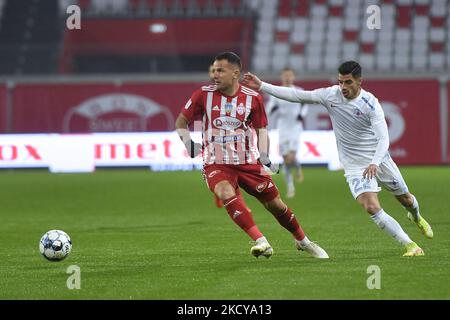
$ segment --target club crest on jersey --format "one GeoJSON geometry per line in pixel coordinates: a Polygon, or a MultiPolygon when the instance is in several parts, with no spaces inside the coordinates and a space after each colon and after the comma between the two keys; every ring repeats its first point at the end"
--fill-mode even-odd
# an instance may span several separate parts
{"type": "Polygon", "coordinates": [[[257,192],[261,193],[262,192],[266,189],[267,185],[267,182],[263,182],[265,183],[262,183],[256,186],[256,188],[257,192]]]}
{"type": "Polygon", "coordinates": [[[238,128],[242,125],[241,121],[232,117],[226,116],[222,116],[222,117],[214,119],[213,123],[216,128],[226,130],[234,130],[238,128]]]}
{"type": "Polygon", "coordinates": [[[354,108],[353,111],[353,115],[357,117],[361,117],[363,114],[358,108],[354,108]]]}
{"type": "Polygon", "coordinates": [[[245,111],[245,107],[241,102],[237,107],[237,112],[239,115],[243,115],[245,111]]]}
{"type": "Polygon", "coordinates": [[[225,113],[227,114],[231,114],[233,108],[233,104],[231,103],[227,103],[224,105],[225,113]]]}

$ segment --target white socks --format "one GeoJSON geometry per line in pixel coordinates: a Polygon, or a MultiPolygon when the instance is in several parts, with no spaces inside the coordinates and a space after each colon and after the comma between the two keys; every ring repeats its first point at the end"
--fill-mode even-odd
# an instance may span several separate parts
{"type": "Polygon", "coordinates": [[[385,231],[403,245],[409,244],[409,243],[413,242],[409,237],[403,230],[399,223],[382,209],[374,215],[371,215],[372,220],[377,224],[379,228],[385,231]]]}
{"type": "Polygon", "coordinates": [[[256,241],[257,244],[266,243],[268,243],[267,238],[266,240],[265,236],[261,236],[263,237],[258,238],[256,241]]]}
{"type": "Polygon", "coordinates": [[[305,246],[309,244],[310,242],[311,241],[307,238],[306,234],[305,237],[301,240],[296,240],[301,246],[305,246]]]}
{"type": "Polygon", "coordinates": [[[405,209],[411,213],[415,222],[418,222],[419,218],[420,220],[419,205],[416,199],[413,195],[411,195],[413,199],[413,205],[410,207],[406,207],[405,205],[405,209]]]}
{"type": "Polygon", "coordinates": [[[293,184],[293,179],[291,169],[295,167],[292,165],[288,165],[284,164],[284,172],[286,185],[288,186],[292,184],[293,184]]]}

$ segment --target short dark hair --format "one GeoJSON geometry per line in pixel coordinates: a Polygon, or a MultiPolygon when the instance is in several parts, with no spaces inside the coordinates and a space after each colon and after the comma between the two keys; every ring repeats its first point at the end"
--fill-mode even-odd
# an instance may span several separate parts
{"type": "Polygon", "coordinates": [[[294,73],[295,75],[295,70],[289,67],[284,67],[286,68],[283,68],[281,72],[286,72],[290,71],[294,73]]]}
{"type": "Polygon", "coordinates": [[[359,63],[355,61],[346,61],[339,66],[338,70],[341,75],[346,75],[351,74],[354,78],[359,77],[361,77],[362,73],[362,69],[359,63]]]}
{"type": "Polygon", "coordinates": [[[239,56],[233,52],[224,52],[217,55],[214,60],[226,60],[230,63],[235,65],[240,69],[238,70],[242,70],[241,60],[239,56]]]}

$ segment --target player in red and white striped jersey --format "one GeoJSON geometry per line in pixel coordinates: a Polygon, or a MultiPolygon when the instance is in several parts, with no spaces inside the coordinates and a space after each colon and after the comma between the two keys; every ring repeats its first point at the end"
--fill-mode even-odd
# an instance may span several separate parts
{"type": "MultiPolygon", "coordinates": [[[[214,66],[215,65],[211,64],[208,71],[209,77],[212,84],[215,84],[214,77],[214,66]]],[[[223,203],[222,200],[219,199],[215,193],[213,193],[214,201],[216,205],[217,208],[221,208],[223,207],[223,203]]]]}
{"type": "Polygon", "coordinates": [[[293,213],[281,199],[277,187],[262,165],[275,170],[268,156],[268,144],[267,119],[262,98],[258,93],[240,84],[241,64],[240,57],[229,51],[214,57],[214,85],[205,86],[195,91],[180,113],[176,121],[176,129],[192,158],[203,152],[204,178],[209,188],[223,203],[230,217],[240,227],[256,242],[251,249],[252,255],[270,257],[274,250],[254,222],[250,209],[246,205],[240,192],[240,188],[258,199],[274,216],[282,226],[292,233],[297,248],[308,252],[315,258],[329,258],[325,251],[307,238],[293,213]],[[203,136],[202,144],[192,142],[188,125],[196,119],[201,119],[200,126],[203,136]]]}

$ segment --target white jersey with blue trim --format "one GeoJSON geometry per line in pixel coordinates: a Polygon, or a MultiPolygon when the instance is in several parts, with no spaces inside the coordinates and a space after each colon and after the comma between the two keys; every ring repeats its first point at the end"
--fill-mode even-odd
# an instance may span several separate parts
{"type": "Polygon", "coordinates": [[[388,145],[379,147],[379,140],[376,136],[381,134],[375,130],[381,127],[382,134],[388,139],[387,128],[383,110],[377,98],[369,92],[361,88],[360,93],[356,98],[349,100],[344,97],[338,85],[309,91],[292,90],[288,90],[265,83],[264,82],[260,89],[270,94],[291,101],[299,101],[311,104],[321,104],[325,106],[330,116],[333,128],[335,133],[338,151],[340,160],[347,174],[355,173],[359,173],[373,163],[374,159],[380,159],[374,162],[377,163],[390,157],[387,151],[388,145]],[[381,154],[375,154],[381,152],[381,154]]]}

